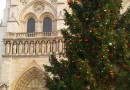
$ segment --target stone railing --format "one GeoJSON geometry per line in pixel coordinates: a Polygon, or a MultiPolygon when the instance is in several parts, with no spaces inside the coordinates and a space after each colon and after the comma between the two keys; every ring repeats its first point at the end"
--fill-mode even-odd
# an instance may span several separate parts
{"type": "Polygon", "coordinates": [[[0,86],[0,90],[8,90],[8,86],[5,84],[1,85],[0,86]]]}
{"type": "Polygon", "coordinates": [[[57,53],[64,52],[64,42],[63,37],[57,37],[53,38],[53,37],[51,38],[40,38],[36,39],[38,38],[35,39],[31,38],[27,39],[28,38],[18,39],[20,38],[16,39],[18,38],[12,39],[4,39],[4,40],[5,52],[4,56],[9,56],[12,55],[10,56],[14,55],[12,56],[22,55],[20,56],[24,55],[22,56],[27,55],[49,55],[53,53],[57,53]]]}
{"type": "Polygon", "coordinates": [[[51,32],[42,32],[28,33],[24,32],[20,33],[16,33],[8,32],[6,34],[6,38],[33,38],[46,37],[51,37],[62,36],[60,31],[55,31],[51,32]]]}

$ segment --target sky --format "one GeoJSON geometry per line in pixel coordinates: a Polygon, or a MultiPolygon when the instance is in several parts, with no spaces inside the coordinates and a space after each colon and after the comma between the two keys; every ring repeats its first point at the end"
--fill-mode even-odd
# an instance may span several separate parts
{"type": "Polygon", "coordinates": [[[7,0],[0,0],[0,20],[3,19],[3,11],[5,7],[6,1],[7,0]]]}

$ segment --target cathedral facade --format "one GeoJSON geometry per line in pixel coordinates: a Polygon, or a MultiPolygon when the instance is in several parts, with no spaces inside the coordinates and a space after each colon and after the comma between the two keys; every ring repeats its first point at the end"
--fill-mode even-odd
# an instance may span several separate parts
{"type": "MultiPolygon", "coordinates": [[[[1,23],[0,30],[0,83],[0,90],[47,90],[46,86],[45,88],[44,71],[43,64],[45,65],[49,65],[49,57],[52,53],[56,53],[57,54],[61,52],[64,52],[64,44],[62,35],[60,31],[63,28],[67,28],[64,24],[64,13],[63,9],[65,9],[70,10],[67,4],[67,0],[6,0],[6,6],[4,12],[3,22],[1,23]]],[[[123,4],[122,2],[123,8],[121,9],[121,13],[125,12],[130,2],[129,0],[124,0],[123,4]]]]}

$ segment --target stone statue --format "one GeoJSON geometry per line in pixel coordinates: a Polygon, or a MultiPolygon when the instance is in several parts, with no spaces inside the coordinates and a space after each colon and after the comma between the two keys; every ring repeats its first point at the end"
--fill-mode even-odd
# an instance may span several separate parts
{"type": "Polygon", "coordinates": [[[42,50],[42,54],[46,53],[45,52],[45,42],[42,42],[42,46],[41,44],[42,50]]]}
{"type": "Polygon", "coordinates": [[[19,45],[19,54],[22,54],[22,50],[23,46],[22,48],[22,42],[20,42],[19,45]]]}
{"type": "Polygon", "coordinates": [[[53,41],[53,52],[56,52],[56,41],[53,41]]]}
{"type": "Polygon", "coordinates": [[[10,52],[10,43],[8,41],[6,44],[6,53],[9,54],[10,52]]]}
{"type": "Polygon", "coordinates": [[[47,53],[50,53],[50,41],[47,41],[47,53]]]}
{"type": "Polygon", "coordinates": [[[16,42],[14,42],[13,45],[13,54],[16,54],[17,53],[16,49],[17,50],[16,42]]]}
{"type": "Polygon", "coordinates": [[[31,42],[30,47],[30,53],[33,54],[34,52],[34,46],[33,42],[31,42]]]}
{"type": "Polygon", "coordinates": [[[59,52],[62,52],[62,41],[60,39],[59,44],[59,50],[58,48],[59,52]]]}
{"type": "Polygon", "coordinates": [[[25,42],[24,53],[28,53],[28,44],[29,43],[25,42]]]}
{"type": "Polygon", "coordinates": [[[2,88],[2,90],[7,90],[7,85],[4,84],[2,88]]]}
{"type": "Polygon", "coordinates": [[[39,54],[39,43],[37,41],[36,46],[36,54],[39,54]]]}

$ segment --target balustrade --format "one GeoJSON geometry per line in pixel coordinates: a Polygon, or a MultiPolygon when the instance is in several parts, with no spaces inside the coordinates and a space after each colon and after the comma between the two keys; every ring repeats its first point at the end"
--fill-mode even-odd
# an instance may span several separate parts
{"type": "Polygon", "coordinates": [[[59,38],[55,39],[57,38],[53,38],[51,39],[44,39],[32,40],[34,39],[30,40],[23,40],[25,39],[19,40],[6,40],[4,41],[5,45],[5,55],[48,55],[53,53],[57,53],[64,52],[64,43],[63,38],[59,38]]]}
{"type": "Polygon", "coordinates": [[[61,32],[57,31],[52,31],[54,32],[42,32],[28,33],[17,33],[7,32],[6,34],[6,38],[32,38],[35,37],[33,38],[42,37],[50,37],[59,36],[57,35],[61,32]]]}
{"type": "Polygon", "coordinates": [[[0,90],[8,90],[8,86],[5,84],[1,85],[0,86],[0,90]]]}

